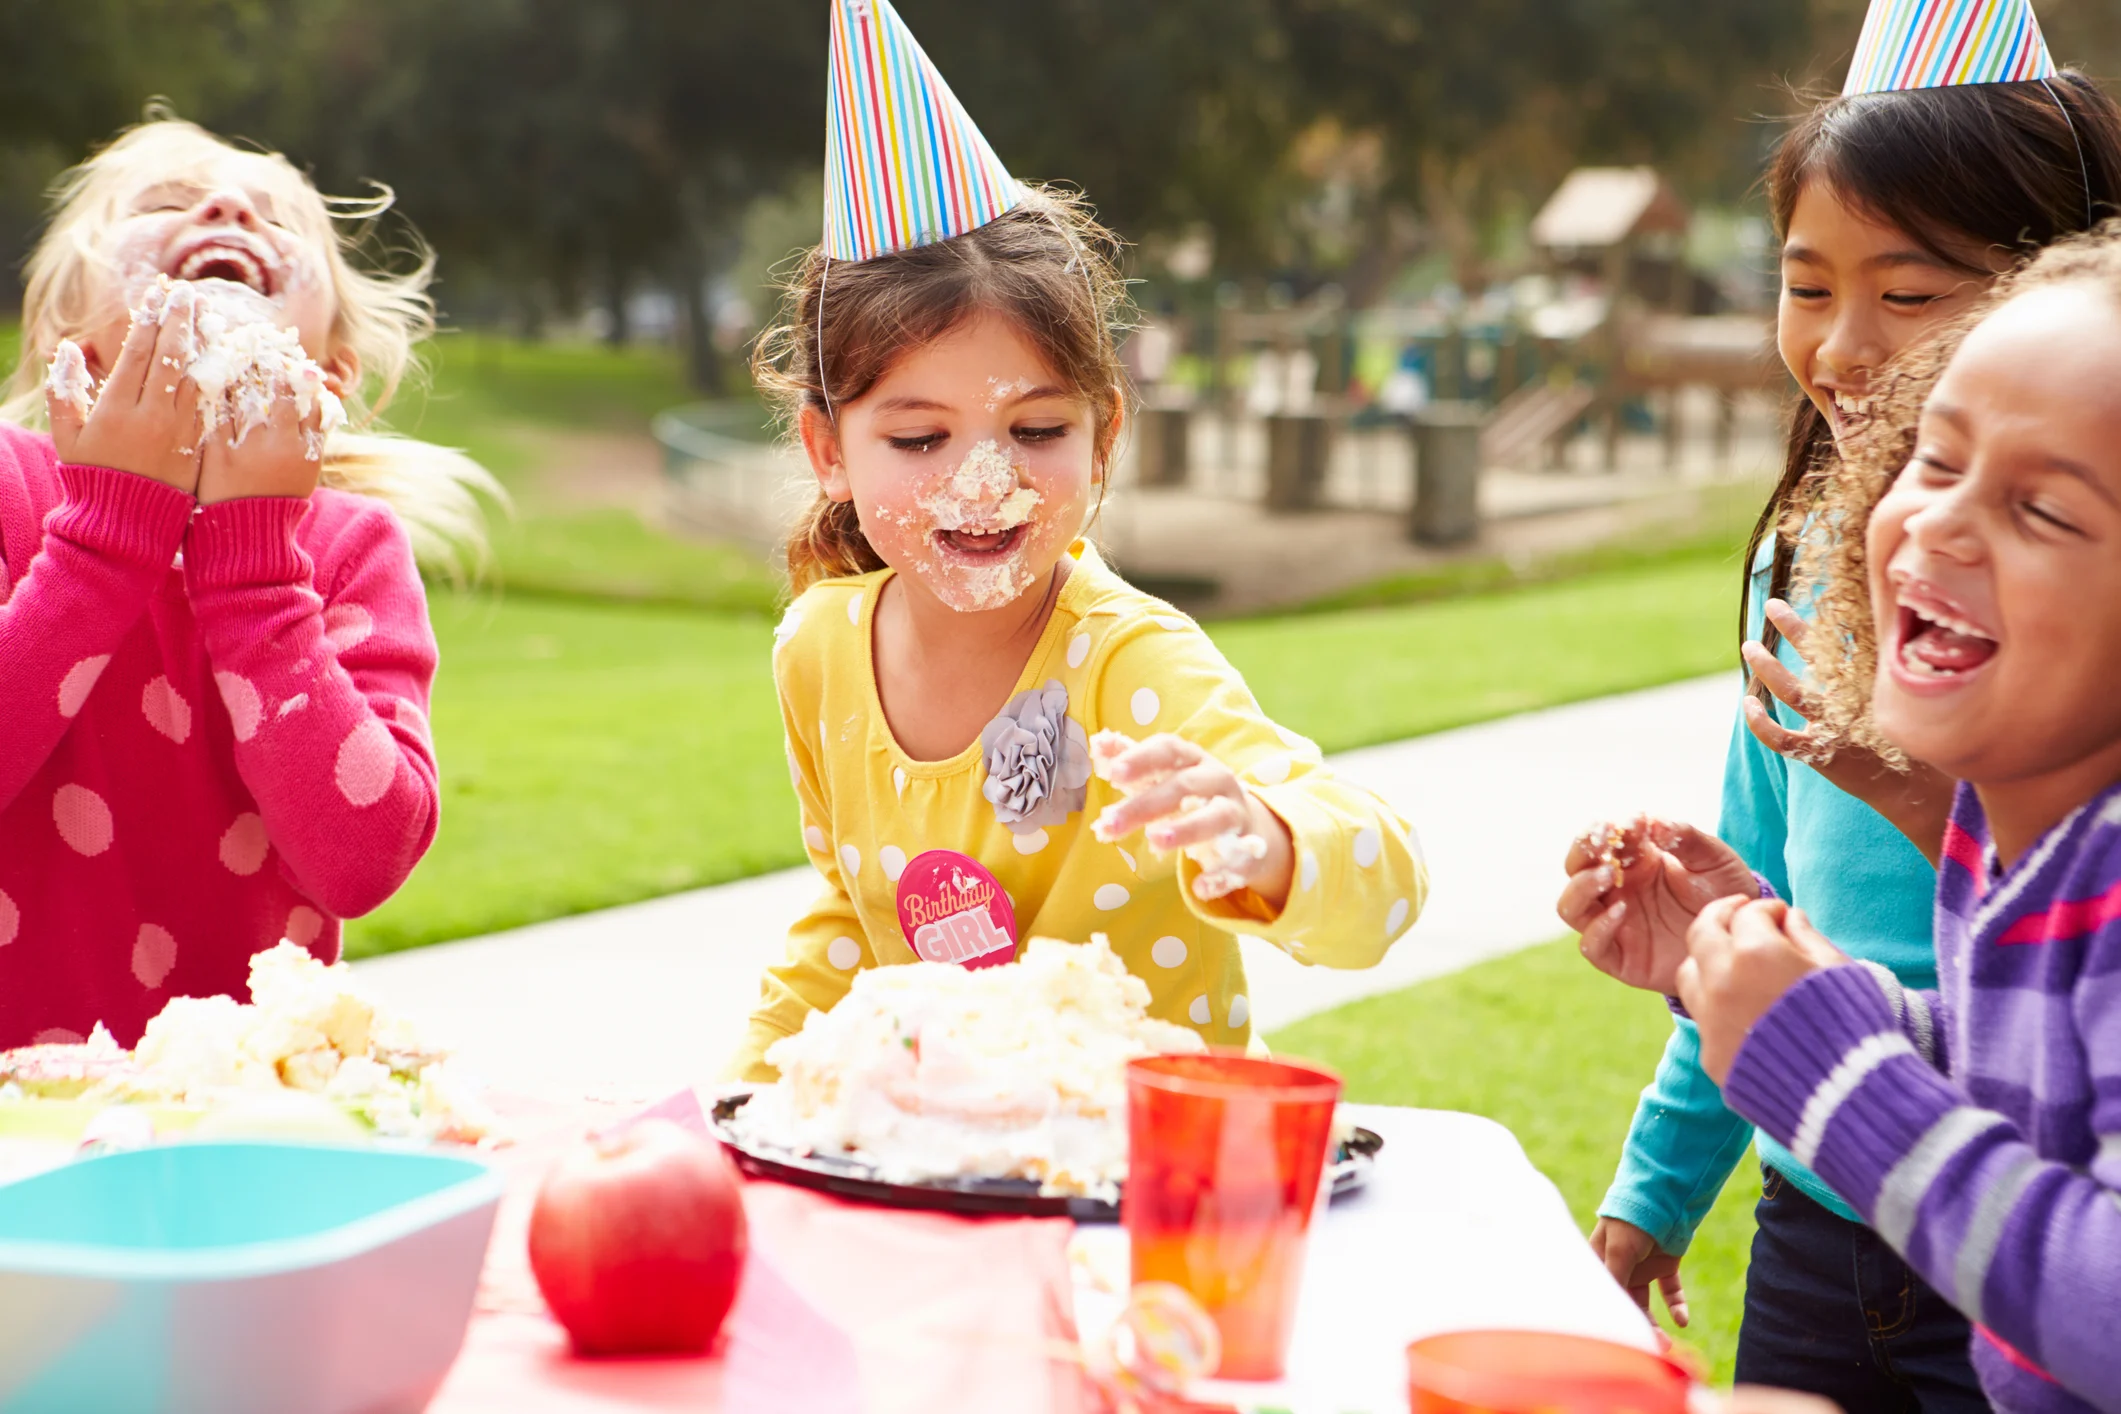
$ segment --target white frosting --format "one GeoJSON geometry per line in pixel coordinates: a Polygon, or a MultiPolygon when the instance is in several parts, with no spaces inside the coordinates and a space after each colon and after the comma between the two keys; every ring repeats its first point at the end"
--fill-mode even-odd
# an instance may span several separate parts
{"type": "Polygon", "coordinates": [[[82,349],[71,339],[61,339],[56,347],[47,376],[47,389],[53,403],[70,408],[78,418],[85,420],[92,408],[96,389],[82,349]]]}
{"type": "Polygon", "coordinates": [[[493,1128],[473,1082],[455,1072],[440,1053],[422,1044],[403,1020],[383,1012],[358,986],[345,964],[327,965],[297,945],[285,941],[252,957],[249,979],[253,1002],[243,1005],[226,996],[173,998],[147,1026],[134,1055],[137,1070],[123,1081],[124,1098],[162,1099],[213,1106],[240,1092],[299,1090],[321,1094],[388,1135],[475,1141],[493,1128]]]}
{"type": "Polygon", "coordinates": [[[282,312],[271,301],[242,284],[212,279],[193,282],[167,282],[166,312],[175,313],[187,298],[195,311],[195,343],[184,369],[198,389],[202,433],[211,434],[222,426],[232,427],[238,445],[256,428],[269,422],[276,401],[290,397],[302,421],[317,413],[319,426],[305,451],[312,461],[320,457],[322,439],[345,424],[344,406],[326,384],[324,372],[303,347],[297,330],[276,323],[282,312]]]}
{"type": "MultiPolygon", "coordinates": [[[[1220,898],[1245,886],[1250,866],[1266,856],[1269,848],[1265,838],[1233,828],[1199,843],[1186,846],[1182,852],[1202,867],[1193,887],[1202,898],[1220,898]]],[[[1106,730],[1093,735],[1089,743],[1093,768],[1099,779],[1110,782],[1112,766],[1138,743],[1123,733],[1106,730]]],[[[1162,777],[1142,779],[1117,786],[1123,795],[1130,798],[1159,784],[1162,777]]],[[[1093,837],[1108,844],[1124,836],[1107,825],[1105,814],[1092,824],[1093,837]]],[[[1189,796],[1182,799],[1179,812],[1190,812],[1208,803],[1203,798],[1189,796]]]]}
{"type": "Polygon", "coordinates": [[[737,1125],[750,1138],[797,1151],[856,1155],[895,1182],[961,1176],[1032,1178],[1054,1193],[1108,1193],[1125,1176],[1126,1141],[1125,1063],[1139,1055],[1204,1049],[1196,1032],[1147,1016],[1150,995],[1098,935],[1085,945],[1033,938],[1017,963],[978,970],[927,962],[865,970],[833,1010],[810,1015],[801,1031],[774,1044],[765,1054],[783,1079],[760,1090],[738,1114],[737,1125]]]}

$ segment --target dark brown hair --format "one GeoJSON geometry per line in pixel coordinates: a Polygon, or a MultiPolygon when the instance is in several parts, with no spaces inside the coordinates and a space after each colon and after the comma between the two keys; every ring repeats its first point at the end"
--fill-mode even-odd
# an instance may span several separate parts
{"type": "MultiPolygon", "coordinates": [[[[1813,106],[1779,142],[1765,181],[1777,238],[1785,237],[1800,193],[1812,182],[1826,183],[1847,204],[1900,229],[1936,259],[1986,281],[1995,265],[1975,263],[1982,253],[2020,260],[2121,210],[2121,107],[2083,74],[2066,69],[2047,82],[1969,85],[1833,98],[1813,106]]],[[[1835,451],[1829,421],[1800,391],[1790,413],[1784,469],[1747,542],[1739,614],[1740,639],[1746,637],[1752,569],[1761,544],[1774,536],[1770,595],[1789,597],[1796,541],[1823,474],[1830,475],[1835,451]]],[[[1779,638],[1770,625],[1764,640],[1772,652],[1779,638]]]]}
{"type": "MultiPolygon", "coordinates": [[[[808,252],[784,286],[781,319],[761,336],[753,356],[754,378],[793,433],[805,408],[827,414],[865,395],[903,354],[948,333],[981,313],[993,313],[1014,323],[1068,387],[1091,407],[1095,458],[1108,467],[1120,422],[1123,376],[1116,343],[1124,302],[1117,238],[1097,223],[1082,198],[1064,190],[1037,188],[1014,210],[962,236],[859,262],[828,261],[820,248],[808,252]]],[[[864,573],[884,566],[861,532],[854,505],[817,495],[789,535],[786,554],[792,594],[822,579],[864,573]]]]}

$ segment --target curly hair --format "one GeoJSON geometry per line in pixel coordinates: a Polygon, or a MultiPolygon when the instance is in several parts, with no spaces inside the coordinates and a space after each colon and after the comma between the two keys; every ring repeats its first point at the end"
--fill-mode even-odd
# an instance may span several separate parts
{"type": "MultiPolygon", "coordinates": [[[[785,432],[794,437],[806,408],[826,415],[866,394],[905,352],[943,336],[983,311],[1009,319],[1051,365],[1063,384],[1091,407],[1095,456],[1101,468],[1109,465],[1120,424],[1125,377],[1116,348],[1126,306],[1117,237],[1096,222],[1083,198],[1062,188],[1035,187],[1021,206],[964,235],[859,262],[830,261],[819,247],[806,252],[784,284],[780,320],[761,335],[751,360],[755,382],[778,411],[785,432]]],[[[819,493],[788,536],[786,554],[791,592],[797,595],[819,580],[874,571],[884,565],[862,533],[852,502],[835,502],[819,493]]]]}
{"type": "Polygon", "coordinates": [[[1878,653],[1865,535],[1872,513],[1913,456],[1921,410],[1936,382],[1972,330],[2000,308],[2029,291],[2083,283],[2106,293],[2121,316],[2121,219],[2111,219],[2091,231],[2061,239],[2018,270],[2002,278],[1972,309],[1894,362],[1873,402],[1873,421],[1844,449],[1838,465],[1814,469],[1796,499],[1812,513],[1787,519],[1778,529],[1798,544],[1797,573],[1799,592],[1811,594],[1815,612],[1807,685],[1812,694],[1805,713],[1824,743],[1848,743],[1871,751],[1896,768],[1906,769],[1906,755],[1879,733],[1870,711],[1878,653]]]}

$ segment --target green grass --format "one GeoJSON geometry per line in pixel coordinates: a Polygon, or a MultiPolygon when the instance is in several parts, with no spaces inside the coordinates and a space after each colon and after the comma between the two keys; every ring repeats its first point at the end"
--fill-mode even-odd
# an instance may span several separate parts
{"type": "Polygon", "coordinates": [[[1508,592],[1402,607],[1213,624],[1210,633],[1252,687],[1268,714],[1335,751],[1432,732],[1499,716],[1667,682],[1733,665],[1736,552],[1727,549],[1648,568],[1626,569],[1508,592]]]}
{"type": "Polygon", "coordinates": [[[674,538],[645,524],[633,512],[616,507],[562,514],[527,512],[493,522],[494,586],[504,594],[572,597],[766,615],[776,611],[782,584],[763,557],[739,545],[674,538]]]}
{"type": "MultiPolygon", "coordinates": [[[[539,598],[435,597],[434,615],[443,655],[433,714],[443,768],[444,816],[435,847],[405,889],[375,914],[349,925],[349,950],[363,954],[419,945],[624,902],[802,862],[770,671],[770,632],[766,618],[539,598]]],[[[1712,564],[1682,564],[1445,603],[1209,626],[1276,718],[1332,750],[1403,737],[1500,714],[1638,687],[1715,669],[1729,659],[1725,605],[1735,581],[1712,564]]]]}
{"type": "MultiPolygon", "coordinates": [[[[1659,999],[1617,986],[1582,963],[1569,939],[1509,956],[1405,990],[1357,1002],[1294,1024],[1269,1038],[1275,1051],[1319,1060],[1342,1072],[1352,1101],[1468,1111],[1494,1118],[1515,1133],[1531,1159],[1559,1188],[1587,1234],[1618,1157],[1639,1091],[1652,1074],[1670,1030],[1670,1017],[1659,999]]],[[[1759,1188],[1757,1167],[1747,1158],[1698,1234],[1682,1268],[1693,1324],[1675,1337],[1705,1356],[1718,1383],[1729,1384],[1743,1297],[1743,1279],[1759,1188]]],[[[1394,1260],[1420,1261],[1421,1253],[1399,1253],[1394,1260]]]]}
{"type": "Polygon", "coordinates": [[[444,654],[432,713],[442,763],[443,809],[438,840],[409,883],[380,910],[348,926],[348,952],[365,955],[503,928],[740,877],[799,861],[800,854],[770,670],[771,629],[766,619],[522,599],[501,601],[437,596],[432,610],[444,654]]]}

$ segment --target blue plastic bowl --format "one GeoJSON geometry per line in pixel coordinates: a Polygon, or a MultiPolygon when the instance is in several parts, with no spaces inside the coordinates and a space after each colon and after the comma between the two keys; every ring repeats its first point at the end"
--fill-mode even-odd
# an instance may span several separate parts
{"type": "Polygon", "coordinates": [[[473,1160],[434,1153],[254,1143],[196,1143],[101,1156],[0,1187],[0,1410],[251,1414],[393,1414],[426,1406],[462,1343],[502,1184],[499,1174],[473,1160]]]}

